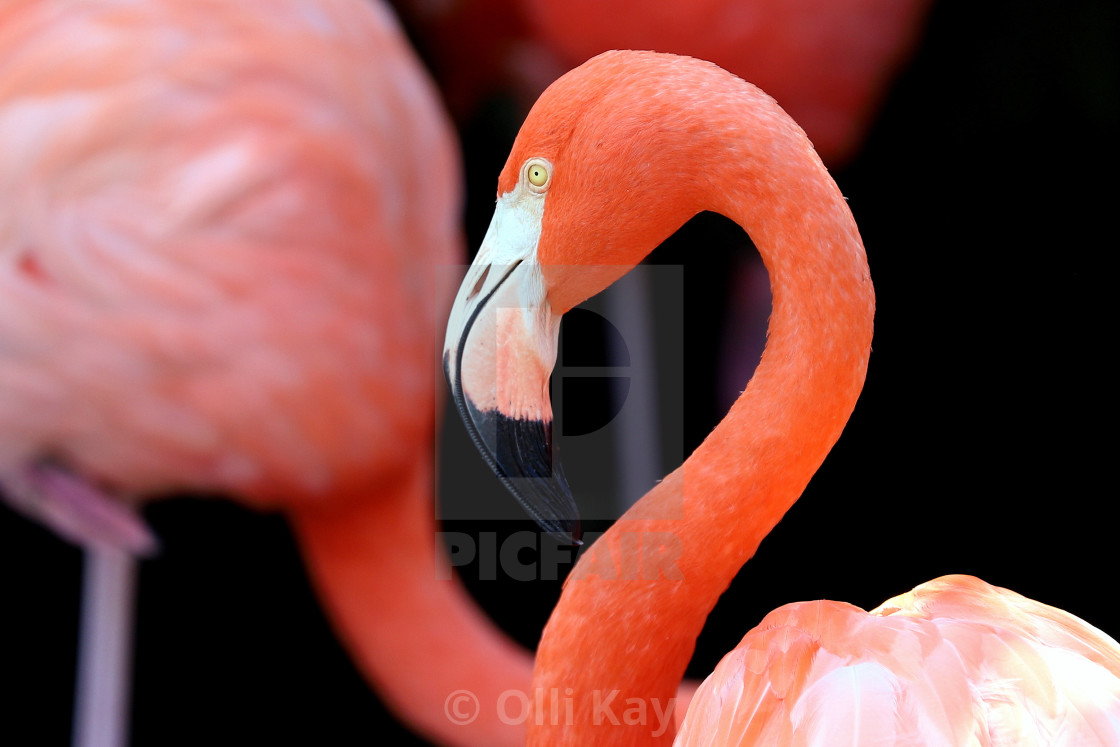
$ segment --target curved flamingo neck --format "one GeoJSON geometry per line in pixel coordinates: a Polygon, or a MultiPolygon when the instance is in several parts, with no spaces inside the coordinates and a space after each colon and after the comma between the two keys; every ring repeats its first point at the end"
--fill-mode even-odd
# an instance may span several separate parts
{"type": "MultiPolygon", "coordinates": [[[[719,190],[694,183],[699,206],[734,218],[752,237],[769,271],[774,299],[767,348],[745,392],[700,447],[591,546],[572,573],[542,638],[533,679],[537,702],[546,705],[529,723],[531,745],[600,743],[607,728],[612,745],[669,743],[673,737],[670,717],[658,716],[669,706],[708,613],[744,563],[798,497],[840,434],[862,389],[871,342],[874,298],[862,242],[843,197],[800,132],[786,123],[775,104],[751,96],[752,111],[737,111],[739,136],[719,131],[703,145],[712,151],[712,163],[696,163],[697,171],[726,161],[727,152],[746,153],[747,174],[719,190]],[[750,139],[761,128],[767,130],[767,140],[750,139]]],[[[713,130],[724,120],[712,115],[713,130]]]]}
{"type": "Polygon", "coordinates": [[[420,459],[395,484],[379,485],[376,493],[299,506],[290,513],[290,521],[323,604],[362,672],[374,683],[381,697],[411,728],[442,745],[459,746],[482,744],[511,747],[524,743],[523,723],[501,718],[497,706],[510,692],[519,697],[529,689],[532,657],[507,637],[482,613],[453,574],[439,539],[432,501],[432,461],[420,459]],[[448,709],[470,707],[471,703],[457,704],[454,696],[467,693],[479,709],[473,714],[448,709]]]}

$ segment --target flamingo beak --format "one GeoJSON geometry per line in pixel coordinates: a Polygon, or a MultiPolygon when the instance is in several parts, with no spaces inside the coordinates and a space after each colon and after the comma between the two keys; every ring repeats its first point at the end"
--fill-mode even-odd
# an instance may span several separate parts
{"type": "Polygon", "coordinates": [[[493,220],[474,263],[469,267],[452,308],[442,359],[455,404],[473,442],[499,479],[540,527],[564,544],[581,544],[578,511],[555,451],[549,380],[556,358],[560,320],[547,300],[544,281],[535,257],[540,221],[523,203],[500,197],[493,220]]]}

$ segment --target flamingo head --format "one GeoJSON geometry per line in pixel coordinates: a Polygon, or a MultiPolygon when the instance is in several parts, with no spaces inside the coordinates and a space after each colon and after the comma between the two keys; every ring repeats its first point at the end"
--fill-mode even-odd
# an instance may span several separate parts
{"type": "Polygon", "coordinates": [[[526,118],[499,179],[497,203],[492,221],[454,302],[444,347],[444,366],[460,415],[485,460],[543,529],[567,542],[578,540],[579,527],[574,500],[553,450],[549,379],[556,360],[560,317],[569,309],[603,289],[630,270],[651,250],[702,209],[720,209],[721,185],[737,178],[735,157],[709,125],[714,111],[733,121],[742,102],[711,100],[719,81],[733,76],[710,63],[673,55],[628,51],[604,53],[558,79],[543,93],[526,118]]]}

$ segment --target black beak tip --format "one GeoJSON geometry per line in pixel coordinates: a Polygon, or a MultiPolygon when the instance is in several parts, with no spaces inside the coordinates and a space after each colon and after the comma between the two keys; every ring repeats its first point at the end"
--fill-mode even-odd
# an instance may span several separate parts
{"type": "Polygon", "coordinates": [[[460,388],[453,385],[453,398],[472,440],[491,469],[538,525],[565,546],[580,546],[582,536],[576,504],[554,451],[551,422],[511,418],[495,410],[478,410],[460,388]]]}

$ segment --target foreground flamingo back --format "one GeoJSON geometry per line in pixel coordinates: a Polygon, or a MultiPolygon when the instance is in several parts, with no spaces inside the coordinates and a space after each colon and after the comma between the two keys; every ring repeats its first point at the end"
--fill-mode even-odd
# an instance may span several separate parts
{"type": "Polygon", "coordinates": [[[845,603],[824,601],[786,605],[770,613],[719,664],[694,695],[676,745],[793,744],[992,745],[1115,745],[1120,738],[1120,652],[1109,637],[1070,614],[965,575],[938,578],[888,601],[869,613],[845,603]]]}

